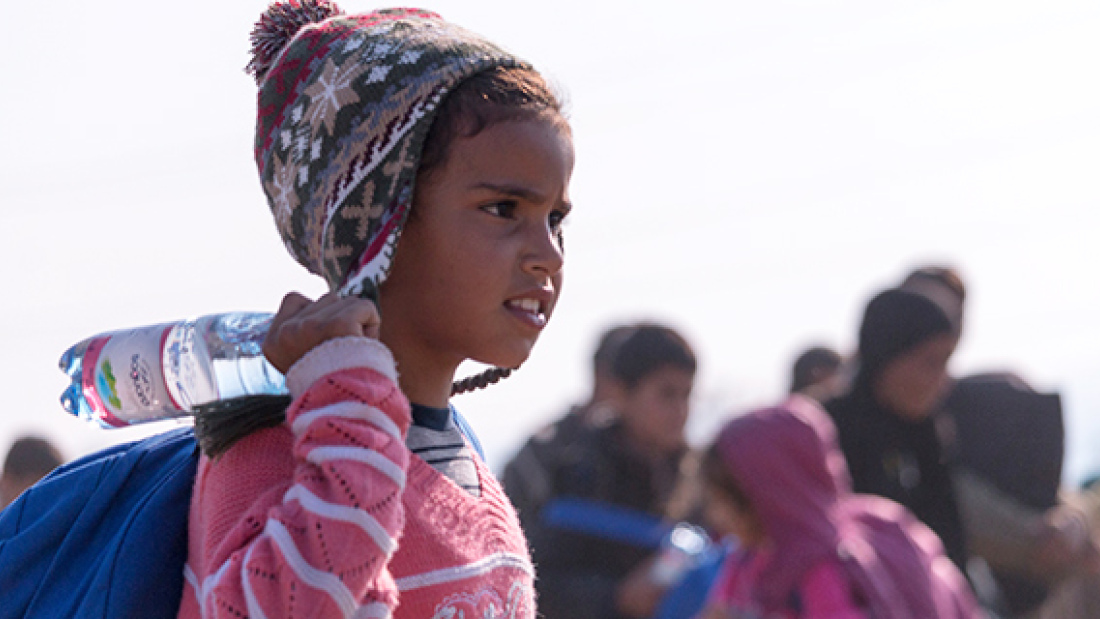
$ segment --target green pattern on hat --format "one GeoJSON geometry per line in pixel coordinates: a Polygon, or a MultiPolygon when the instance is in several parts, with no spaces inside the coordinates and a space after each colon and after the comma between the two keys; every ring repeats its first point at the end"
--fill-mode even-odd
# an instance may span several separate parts
{"type": "Polygon", "coordinates": [[[261,76],[256,137],[256,157],[264,190],[283,241],[293,256],[308,270],[323,277],[333,291],[377,299],[377,288],[387,275],[401,230],[409,211],[424,141],[443,97],[469,76],[499,66],[529,66],[476,34],[444,21],[433,13],[411,9],[389,9],[361,15],[339,15],[301,29],[261,76]]]}

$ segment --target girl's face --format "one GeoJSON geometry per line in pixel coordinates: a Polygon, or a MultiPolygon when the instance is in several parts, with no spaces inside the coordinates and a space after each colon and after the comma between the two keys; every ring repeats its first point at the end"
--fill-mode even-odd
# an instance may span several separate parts
{"type": "Polygon", "coordinates": [[[382,340],[393,350],[400,364],[403,388],[406,377],[413,373],[450,381],[458,364],[467,359],[503,367],[517,367],[524,361],[552,313],[562,286],[563,253],[558,240],[562,222],[571,207],[567,190],[575,158],[569,133],[550,118],[498,122],[469,137],[458,137],[451,143],[446,160],[419,181],[411,215],[398,245],[392,269],[380,292],[382,340]]]}
{"type": "Polygon", "coordinates": [[[723,489],[712,484],[707,485],[707,498],[705,510],[705,519],[710,527],[722,535],[733,535],[738,538],[739,543],[746,548],[755,548],[761,546],[767,538],[762,524],[753,510],[736,502],[723,489]]]}
{"type": "Polygon", "coordinates": [[[947,366],[958,340],[955,335],[943,334],[932,338],[887,363],[876,380],[875,393],[880,402],[896,414],[911,421],[919,421],[929,416],[946,393],[950,385],[947,366]]]}

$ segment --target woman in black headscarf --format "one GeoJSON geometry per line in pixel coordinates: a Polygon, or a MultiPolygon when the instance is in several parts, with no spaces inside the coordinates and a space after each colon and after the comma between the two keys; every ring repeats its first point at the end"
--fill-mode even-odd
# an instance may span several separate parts
{"type": "Polygon", "coordinates": [[[906,290],[890,289],[875,296],[866,307],[859,335],[859,369],[849,392],[824,404],[836,423],[842,450],[847,458],[855,492],[881,495],[903,504],[939,535],[951,559],[964,571],[967,558],[964,533],[952,486],[945,445],[937,431],[935,412],[948,390],[950,381],[945,367],[959,340],[960,314],[948,299],[906,290]]]}

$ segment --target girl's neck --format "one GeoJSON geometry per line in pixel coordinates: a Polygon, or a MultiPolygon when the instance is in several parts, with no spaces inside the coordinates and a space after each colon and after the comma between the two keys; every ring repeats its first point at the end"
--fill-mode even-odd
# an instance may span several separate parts
{"type": "Polygon", "coordinates": [[[407,365],[402,365],[399,359],[398,364],[400,388],[410,402],[434,408],[447,408],[451,393],[454,371],[429,373],[407,365]]]}
{"type": "Polygon", "coordinates": [[[455,374],[461,359],[450,360],[442,358],[437,352],[423,347],[418,339],[402,337],[403,333],[400,329],[394,329],[383,320],[380,340],[390,349],[396,362],[400,388],[410,402],[433,408],[447,408],[451,393],[451,388],[455,374]]]}
{"type": "Polygon", "coordinates": [[[393,349],[398,371],[400,388],[410,402],[433,408],[446,408],[450,399],[452,384],[457,365],[441,365],[426,363],[414,356],[404,355],[393,349]]]}

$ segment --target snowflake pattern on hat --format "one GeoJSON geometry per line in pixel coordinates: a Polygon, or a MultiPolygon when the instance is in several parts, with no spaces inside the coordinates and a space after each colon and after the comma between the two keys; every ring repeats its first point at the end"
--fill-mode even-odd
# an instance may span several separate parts
{"type": "Polygon", "coordinates": [[[476,34],[446,22],[434,13],[415,9],[388,9],[360,15],[336,15],[302,27],[283,49],[273,51],[267,38],[262,67],[256,70],[260,80],[255,153],[262,184],[282,239],[294,258],[312,272],[323,277],[333,291],[377,299],[377,289],[388,272],[409,209],[424,141],[441,100],[449,91],[473,74],[498,66],[529,66],[476,34]]]}

